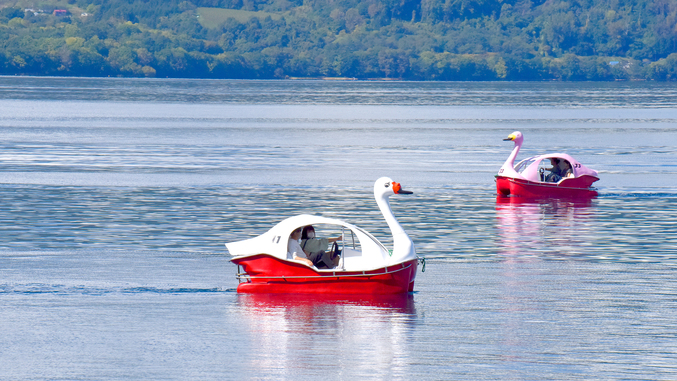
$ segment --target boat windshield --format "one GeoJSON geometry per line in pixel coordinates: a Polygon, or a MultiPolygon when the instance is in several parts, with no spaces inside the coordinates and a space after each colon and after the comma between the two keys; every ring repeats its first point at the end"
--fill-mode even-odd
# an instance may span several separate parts
{"type": "Polygon", "coordinates": [[[527,168],[533,163],[536,161],[535,158],[529,158],[521,161],[514,166],[515,171],[521,174],[527,168]]]}

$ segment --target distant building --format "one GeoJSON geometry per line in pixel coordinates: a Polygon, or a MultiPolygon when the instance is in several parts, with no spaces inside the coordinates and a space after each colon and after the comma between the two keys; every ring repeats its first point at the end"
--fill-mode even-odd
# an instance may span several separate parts
{"type": "Polygon", "coordinates": [[[63,9],[55,9],[53,13],[55,17],[56,16],[62,17],[67,15],[68,11],[63,9]]]}

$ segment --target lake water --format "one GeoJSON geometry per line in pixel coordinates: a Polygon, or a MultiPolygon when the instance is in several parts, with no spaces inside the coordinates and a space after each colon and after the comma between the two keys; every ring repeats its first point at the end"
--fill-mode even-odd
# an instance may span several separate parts
{"type": "Polygon", "coordinates": [[[651,83],[444,83],[99,79],[0,77],[0,380],[231,379],[676,379],[677,369],[677,84],[651,83]],[[410,295],[365,298],[237,295],[235,272],[223,243],[258,235],[288,215],[311,213],[344,219],[368,230],[387,245],[393,241],[372,197],[373,180],[389,175],[415,194],[391,198],[391,206],[427,264],[410,295]],[[598,198],[582,202],[498,203],[493,178],[514,145],[501,139],[517,129],[526,136],[519,158],[546,152],[566,152],[600,173],[598,198]]]}

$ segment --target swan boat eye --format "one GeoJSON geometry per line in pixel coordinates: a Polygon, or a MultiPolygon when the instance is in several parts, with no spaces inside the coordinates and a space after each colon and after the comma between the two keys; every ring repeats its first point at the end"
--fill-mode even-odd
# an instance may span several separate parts
{"type": "Polygon", "coordinates": [[[385,188],[388,188],[390,185],[390,183],[388,182],[384,184],[385,188]]]}

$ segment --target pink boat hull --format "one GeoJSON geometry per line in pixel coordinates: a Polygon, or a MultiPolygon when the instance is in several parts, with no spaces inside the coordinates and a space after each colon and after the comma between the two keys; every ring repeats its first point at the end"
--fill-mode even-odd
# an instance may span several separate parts
{"type": "Polygon", "coordinates": [[[289,261],[284,261],[266,254],[260,254],[241,258],[232,259],[232,262],[242,267],[245,274],[241,274],[237,292],[244,293],[277,293],[350,294],[367,294],[378,295],[403,293],[413,291],[418,261],[413,260],[379,269],[367,271],[317,271],[305,265],[289,261]]]}
{"type": "Polygon", "coordinates": [[[536,182],[523,179],[501,176],[496,176],[497,194],[504,196],[515,196],[535,198],[542,197],[592,197],[597,196],[597,191],[591,188],[592,183],[600,179],[596,177],[588,175],[584,175],[576,178],[568,178],[556,183],[536,182]]]}

